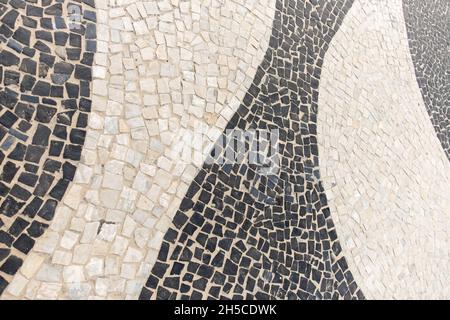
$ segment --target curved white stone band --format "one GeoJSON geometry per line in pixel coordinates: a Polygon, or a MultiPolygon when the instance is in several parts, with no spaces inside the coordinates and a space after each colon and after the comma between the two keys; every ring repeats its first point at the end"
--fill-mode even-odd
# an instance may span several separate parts
{"type": "Polygon", "coordinates": [[[397,299],[450,298],[450,166],[429,119],[416,80],[408,45],[401,0],[356,0],[353,6],[333,40],[324,60],[319,92],[318,136],[319,141],[320,169],[332,214],[345,257],[358,284],[366,297],[370,299],[397,299]]]}

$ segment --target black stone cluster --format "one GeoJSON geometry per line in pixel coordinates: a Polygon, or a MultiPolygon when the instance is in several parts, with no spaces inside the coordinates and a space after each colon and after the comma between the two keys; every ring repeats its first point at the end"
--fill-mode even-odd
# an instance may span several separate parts
{"type": "Polygon", "coordinates": [[[446,0],[403,0],[403,8],[410,50],[415,70],[417,81],[419,86],[429,115],[433,126],[444,150],[450,161],[450,1],[446,0]]]}
{"type": "Polygon", "coordinates": [[[21,266],[26,255],[32,248],[37,238],[43,234],[55,214],[55,209],[74,177],[77,162],[81,156],[91,104],[90,96],[91,70],[96,49],[96,16],[94,0],[0,0],[0,295],[6,287],[8,282],[21,266]]]}
{"type": "Polygon", "coordinates": [[[317,138],[318,89],[323,60],[331,40],[352,4],[353,0],[277,0],[272,32],[269,47],[252,83],[239,108],[230,121],[220,141],[191,184],[163,240],[157,260],[141,293],[140,299],[364,299],[343,256],[320,177],[317,138]],[[230,130],[279,130],[278,150],[280,171],[261,175],[261,168],[248,162],[248,144],[243,152],[243,162],[229,163],[224,160],[226,150],[233,147],[229,134],[230,130]],[[231,141],[224,145],[221,141],[231,141]]]}

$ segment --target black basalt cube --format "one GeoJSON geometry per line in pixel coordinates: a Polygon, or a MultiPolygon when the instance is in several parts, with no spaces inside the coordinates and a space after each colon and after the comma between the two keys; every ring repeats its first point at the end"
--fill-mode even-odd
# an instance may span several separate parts
{"type": "Polygon", "coordinates": [[[32,173],[22,172],[18,179],[18,181],[21,183],[31,187],[34,187],[38,179],[38,176],[32,173]]]}
{"type": "Polygon", "coordinates": [[[66,82],[65,85],[66,91],[69,98],[78,98],[79,92],[79,86],[75,84],[69,83],[66,82]]]}
{"type": "Polygon", "coordinates": [[[85,113],[79,113],[78,118],[76,123],[76,127],[79,128],[86,128],[88,124],[88,115],[85,113]]]}
{"type": "Polygon", "coordinates": [[[22,61],[20,68],[21,71],[34,75],[36,74],[37,68],[37,62],[29,58],[24,58],[22,61]]]}
{"type": "Polygon", "coordinates": [[[44,13],[47,15],[57,16],[61,16],[63,11],[62,9],[62,5],[61,3],[57,3],[45,8],[44,13]]]}
{"type": "Polygon", "coordinates": [[[15,27],[15,23],[19,14],[19,12],[15,10],[10,10],[9,12],[5,14],[1,20],[2,24],[3,23],[12,29],[16,28],[15,27]]]}
{"type": "Polygon", "coordinates": [[[69,185],[70,181],[65,179],[60,179],[56,184],[52,190],[50,192],[50,196],[60,201],[61,201],[69,185]]]}
{"type": "Polygon", "coordinates": [[[14,54],[8,51],[4,50],[3,49],[0,53],[0,64],[6,66],[18,65],[20,61],[20,59],[14,54]]]}
{"type": "Polygon", "coordinates": [[[1,275],[0,277],[0,295],[1,295],[8,285],[9,284],[1,275]]]}
{"type": "Polygon", "coordinates": [[[13,38],[25,45],[29,46],[30,45],[30,41],[31,33],[30,31],[22,27],[20,27],[14,32],[13,37],[13,38]]]}
{"type": "Polygon", "coordinates": [[[34,218],[37,213],[43,202],[43,200],[37,197],[35,197],[25,208],[23,214],[29,217],[34,218]]]}
{"type": "Polygon", "coordinates": [[[11,128],[18,119],[18,117],[13,113],[8,110],[1,116],[0,117],[0,124],[7,128],[11,128]]]}
{"type": "Polygon", "coordinates": [[[92,80],[92,75],[91,68],[78,64],[77,64],[75,68],[75,78],[78,79],[90,81],[92,80]]]}
{"type": "Polygon", "coordinates": [[[38,81],[33,88],[32,93],[33,95],[44,96],[49,96],[51,87],[50,83],[43,81],[38,81]]]}
{"type": "Polygon", "coordinates": [[[27,235],[26,234],[22,234],[13,244],[13,246],[21,252],[25,254],[27,254],[32,248],[34,246],[35,240],[34,240],[27,235]]]}
{"type": "Polygon", "coordinates": [[[23,25],[30,28],[34,28],[33,29],[37,27],[37,21],[34,19],[23,15],[21,16],[23,24],[23,25]]]}
{"type": "Polygon", "coordinates": [[[63,158],[66,159],[77,161],[80,160],[81,156],[82,147],[79,145],[67,144],[64,149],[63,158]]]}
{"type": "Polygon", "coordinates": [[[10,192],[10,194],[16,198],[21,200],[23,201],[27,201],[31,195],[31,193],[27,190],[16,184],[16,185],[13,186],[10,192]]]}
{"type": "Polygon", "coordinates": [[[55,37],[55,44],[61,46],[65,46],[68,38],[69,36],[66,32],[58,31],[54,33],[55,37]]]}
{"type": "Polygon", "coordinates": [[[57,137],[63,140],[66,140],[67,136],[67,127],[62,125],[56,124],[53,130],[53,136],[57,137]]]}
{"type": "Polygon", "coordinates": [[[43,166],[43,170],[52,173],[54,173],[59,171],[61,167],[61,163],[58,161],[51,159],[46,159],[43,166]]]}
{"type": "Polygon", "coordinates": [[[7,108],[11,109],[15,106],[18,101],[18,93],[15,92],[7,88],[6,87],[4,91],[0,91],[0,105],[2,105],[6,107],[7,108]]]}
{"type": "Polygon", "coordinates": [[[48,30],[53,30],[53,23],[51,18],[41,18],[40,20],[40,24],[41,28],[48,30]]]}
{"type": "Polygon", "coordinates": [[[33,87],[36,81],[35,77],[26,74],[22,79],[22,81],[20,87],[21,92],[23,92],[30,91],[33,87]]]}
{"type": "Polygon", "coordinates": [[[50,225],[36,221],[33,221],[30,226],[31,227],[28,227],[27,231],[30,236],[36,238],[41,236],[45,231],[48,227],[50,225]]]}
{"type": "Polygon", "coordinates": [[[23,263],[23,260],[13,255],[12,255],[1,265],[0,270],[7,274],[12,275],[13,275],[16,273],[23,263]]]}
{"type": "Polygon", "coordinates": [[[61,141],[51,141],[50,144],[49,155],[52,156],[56,156],[56,157],[60,155],[63,149],[64,145],[65,144],[61,141]]]}
{"type": "Polygon", "coordinates": [[[55,176],[46,173],[42,173],[38,181],[38,183],[33,193],[36,196],[42,197],[43,196],[46,194],[55,178],[53,177],[55,176]]]}
{"type": "Polygon", "coordinates": [[[28,4],[26,8],[26,15],[30,17],[31,16],[38,17],[42,17],[43,15],[43,8],[36,6],[35,6],[28,4]]]}
{"type": "Polygon", "coordinates": [[[49,128],[43,125],[39,124],[35,133],[33,137],[32,142],[33,145],[48,146],[49,141],[49,137],[51,132],[49,128]]]}
{"type": "Polygon", "coordinates": [[[36,114],[35,119],[37,121],[44,123],[49,123],[53,117],[56,113],[57,109],[55,108],[43,105],[38,105],[36,114]]]}
{"type": "Polygon", "coordinates": [[[69,162],[65,162],[63,165],[63,178],[68,180],[72,181],[75,175],[76,169],[76,167],[69,162]]]}
{"type": "Polygon", "coordinates": [[[12,180],[16,174],[19,168],[12,162],[9,161],[4,165],[3,170],[0,176],[0,179],[4,182],[8,183],[12,181],[12,180]]]}
{"type": "Polygon", "coordinates": [[[18,85],[20,81],[20,73],[14,71],[6,70],[4,76],[4,84],[5,86],[14,85],[18,85]]]}
{"type": "Polygon", "coordinates": [[[37,214],[44,219],[48,221],[50,221],[53,219],[55,212],[57,204],[57,201],[56,201],[52,199],[48,199],[42,207],[37,214]]]}
{"type": "Polygon", "coordinates": [[[83,145],[85,140],[86,133],[85,130],[76,129],[72,129],[70,133],[70,142],[74,144],[76,144],[83,145]]]}
{"type": "Polygon", "coordinates": [[[80,58],[81,53],[81,49],[77,48],[66,48],[66,50],[67,56],[69,60],[79,60],[80,58]]]}
{"type": "MultiPolygon", "coordinates": [[[[0,262],[4,260],[10,253],[11,250],[7,248],[0,248],[0,262]]],[[[1,291],[0,289],[0,293],[1,295],[1,291]]]]}
{"type": "Polygon", "coordinates": [[[45,148],[41,146],[33,145],[29,145],[27,148],[26,157],[25,155],[25,160],[30,162],[37,163],[35,164],[39,163],[42,156],[45,151],[45,148]]]}
{"type": "Polygon", "coordinates": [[[8,247],[10,247],[12,244],[15,238],[8,233],[4,231],[0,230],[0,242],[8,247]]]}

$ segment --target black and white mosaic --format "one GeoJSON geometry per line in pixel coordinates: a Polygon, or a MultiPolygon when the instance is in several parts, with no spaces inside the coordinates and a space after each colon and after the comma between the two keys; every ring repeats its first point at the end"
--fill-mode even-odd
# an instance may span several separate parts
{"type": "Polygon", "coordinates": [[[447,0],[430,0],[426,1],[414,0],[403,0],[403,9],[411,54],[415,69],[417,80],[429,115],[438,137],[447,156],[450,161],[450,56],[449,52],[450,44],[450,2],[447,0]]]}
{"type": "Polygon", "coordinates": [[[55,213],[55,209],[73,178],[85,139],[88,117],[91,107],[90,93],[91,69],[96,48],[96,14],[93,0],[76,0],[72,1],[56,0],[0,0],[0,294],[21,266],[26,255],[48,227],[55,213]]]}
{"type": "MultiPolygon", "coordinates": [[[[157,260],[139,299],[364,299],[363,294],[355,282],[342,253],[320,178],[316,126],[318,107],[318,89],[323,59],[332,38],[352,5],[353,0],[311,1],[278,0],[269,47],[251,86],[213,151],[192,183],[164,238],[157,260]],[[275,153],[266,157],[263,165],[250,162],[254,144],[247,140],[237,149],[239,132],[268,132],[276,135],[275,153]],[[230,149],[237,152],[231,162],[228,156],[230,149]]],[[[263,159],[272,145],[270,139],[263,139],[260,144],[265,146],[257,149],[256,154],[263,159]]]]}

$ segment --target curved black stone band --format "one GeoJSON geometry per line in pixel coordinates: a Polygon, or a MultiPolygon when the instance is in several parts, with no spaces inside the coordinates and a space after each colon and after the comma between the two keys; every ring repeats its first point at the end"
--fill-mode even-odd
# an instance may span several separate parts
{"type": "MultiPolygon", "coordinates": [[[[217,154],[213,152],[192,183],[164,238],[157,260],[139,299],[355,299],[364,297],[354,280],[342,253],[320,178],[316,127],[319,79],[324,56],[332,39],[352,4],[353,0],[317,0],[313,1],[277,0],[272,33],[268,50],[241,105],[228,124],[227,129],[253,130],[279,130],[278,149],[281,171],[264,176],[257,165],[248,164],[248,151],[243,151],[244,162],[231,164],[225,162],[225,150],[232,147],[229,142],[217,154]]],[[[220,140],[229,141],[229,131],[225,130],[220,140]]]]}
{"type": "Polygon", "coordinates": [[[91,107],[90,93],[91,69],[96,48],[96,14],[93,0],[77,0],[73,2],[61,0],[0,0],[0,294],[5,290],[9,280],[18,271],[37,238],[44,233],[53,217],[57,206],[73,178],[85,139],[88,117],[91,107]]]}
{"type": "Polygon", "coordinates": [[[406,24],[409,46],[415,70],[417,80],[429,115],[438,137],[445,152],[450,161],[450,48],[450,1],[446,0],[403,0],[403,10],[406,24]]]}

